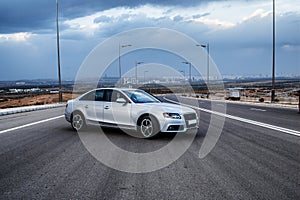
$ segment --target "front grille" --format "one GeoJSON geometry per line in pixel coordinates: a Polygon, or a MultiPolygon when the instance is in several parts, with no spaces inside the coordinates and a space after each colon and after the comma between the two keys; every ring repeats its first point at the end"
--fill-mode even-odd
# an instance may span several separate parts
{"type": "Polygon", "coordinates": [[[185,120],[189,120],[196,119],[197,118],[195,113],[192,113],[188,114],[184,114],[184,116],[185,120]]]}
{"type": "Polygon", "coordinates": [[[198,126],[197,125],[197,123],[191,124],[189,124],[189,121],[192,120],[196,120],[197,118],[197,117],[195,113],[191,113],[187,114],[184,114],[184,116],[187,128],[190,128],[198,126]]]}

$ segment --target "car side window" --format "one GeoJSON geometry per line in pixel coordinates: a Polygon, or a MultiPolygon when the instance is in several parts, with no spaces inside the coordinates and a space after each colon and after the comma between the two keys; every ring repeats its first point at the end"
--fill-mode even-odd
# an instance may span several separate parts
{"type": "Polygon", "coordinates": [[[115,101],[119,98],[124,98],[126,101],[126,98],[123,94],[118,91],[113,91],[111,98],[111,102],[117,102],[115,101]]]}
{"type": "Polygon", "coordinates": [[[104,101],[104,90],[97,90],[95,93],[95,101],[104,101]]]}
{"type": "Polygon", "coordinates": [[[111,98],[113,91],[109,89],[108,89],[106,90],[105,91],[103,101],[105,101],[110,102],[111,100],[111,98]]]}
{"type": "Polygon", "coordinates": [[[95,91],[91,91],[93,92],[90,92],[82,97],[81,96],[80,101],[94,101],[95,99],[95,91]]]}

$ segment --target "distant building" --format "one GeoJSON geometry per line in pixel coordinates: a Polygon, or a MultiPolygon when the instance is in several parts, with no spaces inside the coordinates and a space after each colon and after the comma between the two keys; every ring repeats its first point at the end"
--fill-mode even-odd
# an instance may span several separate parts
{"type": "Polygon", "coordinates": [[[16,82],[16,85],[25,85],[27,83],[25,82],[16,82]]]}

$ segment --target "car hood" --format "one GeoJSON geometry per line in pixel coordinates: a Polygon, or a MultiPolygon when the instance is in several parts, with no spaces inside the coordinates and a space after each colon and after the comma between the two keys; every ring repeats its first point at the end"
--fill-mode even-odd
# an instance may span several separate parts
{"type": "Polygon", "coordinates": [[[185,106],[177,105],[179,104],[163,103],[147,103],[143,104],[138,104],[141,106],[148,109],[152,109],[153,108],[161,110],[165,112],[174,112],[183,114],[186,113],[192,113],[196,111],[194,109],[185,106]]]}

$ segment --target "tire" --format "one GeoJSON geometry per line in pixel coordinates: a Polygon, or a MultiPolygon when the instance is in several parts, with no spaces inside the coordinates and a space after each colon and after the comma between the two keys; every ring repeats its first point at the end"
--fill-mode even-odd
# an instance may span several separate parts
{"type": "Polygon", "coordinates": [[[84,129],[86,126],[85,119],[82,113],[78,112],[74,112],[72,115],[71,125],[73,129],[77,131],[84,130],[84,129]]]}
{"type": "Polygon", "coordinates": [[[152,116],[147,115],[149,116],[144,116],[139,120],[138,131],[140,133],[143,138],[149,138],[153,137],[158,134],[160,130],[159,125],[159,124],[156,119],[152,116]]]}

